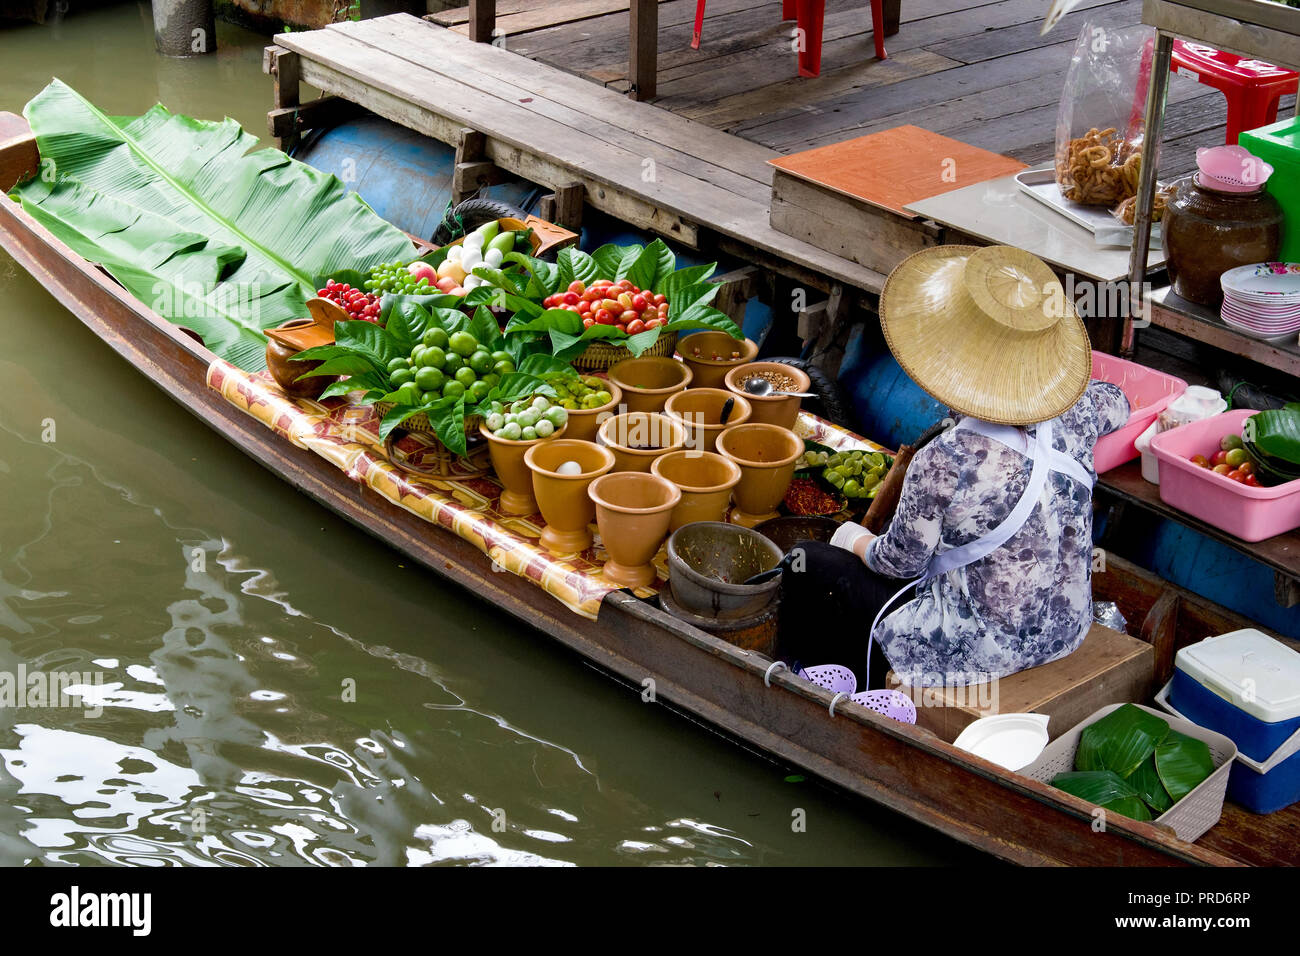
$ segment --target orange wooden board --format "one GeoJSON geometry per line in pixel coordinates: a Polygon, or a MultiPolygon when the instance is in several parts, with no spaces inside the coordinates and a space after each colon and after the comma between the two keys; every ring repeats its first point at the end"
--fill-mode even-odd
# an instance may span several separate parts
{"type": "Polygon", "coordinates": [[[917,218],[903,208],[906,204],[995,178],[1011,175],[1028,167],[1018,161],[909,124],[841,142],[770,160],[771,164],[799,178],[909,218],[917,218]]]}

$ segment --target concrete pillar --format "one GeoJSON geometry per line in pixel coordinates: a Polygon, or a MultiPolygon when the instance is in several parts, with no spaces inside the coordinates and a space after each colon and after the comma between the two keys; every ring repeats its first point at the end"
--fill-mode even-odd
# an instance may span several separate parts
{"type": "Polygon", "coordinates": [[[216,37],[214,7],[213,0],[152,0],[155,38],[158,51],[166,56],[179,57],[197,56],[216,52],[216,37]]]}

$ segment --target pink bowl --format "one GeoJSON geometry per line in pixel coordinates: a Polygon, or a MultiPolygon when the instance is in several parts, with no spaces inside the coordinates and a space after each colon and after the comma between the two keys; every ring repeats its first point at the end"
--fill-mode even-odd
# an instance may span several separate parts
{"type": "Polygon", "coordinates": [[[1100,438],[1094,449],[1094,467],[1098,475],[1139,457],[1134,442],[1169,404],[1186,390],[1188,383],[1174,376],[1094,350],[1092,378],[1119,385],[1129,400],[1131,411],[1129,421],[1116,431],[1100,438]]]}
{"type": "Polygon", "coordinates": [[[1219,441],[1229,433],[1240,433],[1244,421],[1257,412],[1247,409],[1238,409],[1159,433],[1152,438],[1151,447],[1159,462],[1159,496],[1165,503],[1248,542],[1259,541],[1300,528],[1300,479],[1271,487],[1254,487],[1245,485],[1192,463],[1190,457],[1197,454],[1209,455],[1219,449],[1219,441]]]}

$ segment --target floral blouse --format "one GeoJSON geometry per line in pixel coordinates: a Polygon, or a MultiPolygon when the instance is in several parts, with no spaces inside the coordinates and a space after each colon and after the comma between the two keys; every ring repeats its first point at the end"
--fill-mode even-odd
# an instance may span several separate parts
{"type": "MultiPolygon", "coordinates": [[[[883,618],[875,634],[896,675],[906,683],[923,686],[979,684],[1063,657],[1079,647],[1092,622],[1091,560],[1092,550],[1091,488],[1053,471],[1027,523],[1001,547],[979,561],[935,578],[918,588],[914,599],[883,618]]],[[[920,578],[933,555],[970,542],[998,525],[1015,505],[1029,480],[1030,459],[1000,443],[966,430],[949,429],[917,453],[908,469],[895,518],[884,535],[872,541],[865,554],[868,565],[880,574],[902,579],[920,578]]],[[[1130,413],[1127,399],[1116,385],[1093,381],[1078,402],[1054,421],[1054,446],[1078,460],[1091,475],[1097,438],[1125,424],[1130,413]]]]}

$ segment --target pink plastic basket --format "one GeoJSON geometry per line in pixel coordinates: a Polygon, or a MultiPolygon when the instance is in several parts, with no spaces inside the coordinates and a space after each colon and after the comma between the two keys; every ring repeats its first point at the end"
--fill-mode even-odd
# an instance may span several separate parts
{"type": "Polygon", "coordinates": [[[1151,447],[1159,462],[1160,474],[1159,492],[1162,501],[1246,541],[1257,542],[1300,527],[1300,479],[1271,487],[1254,487],[1245,485],[1191,463],[1190,457],[1199,453],[1208,457],[1219,449],[1220,440],[1229,433],[1240,434],[1244,421],[1257,412],[1247,409],[1238,409],[1172,429],[1154,436],[1151,447]]]}
{"type": "Polygon", "coordinates": [[[1101,437],[1094,448],[1094,468],[1098,474],[1108,471],[1138,457],[1134,442],[1169,404],[1186,390],[1188,383],[1174,376],[1094,350],[1092,378],[1119,385],[1130,402],[1131,412],[1128,422],[1117,431],[1101,437]]]}

